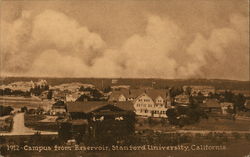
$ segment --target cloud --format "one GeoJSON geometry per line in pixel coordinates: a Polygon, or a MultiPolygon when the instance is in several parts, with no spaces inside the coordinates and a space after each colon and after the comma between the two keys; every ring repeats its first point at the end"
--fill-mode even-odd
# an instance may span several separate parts
{"type": "MultiPolygon", "coordinates": [[[[31,12],[23,11],[21,17],[11,23],[4,21],[1,25],[1,48],[1,55],[3,59],[1,60],[3,68],[3,73],[15,74],[24,75],[27,73],[31,74],[32,72],[36,73],[37,69],[31,66],[37,62],[41,62],[44,58],[40,57],[45,54],[49,55],[48,50],[54,49],[59,52],[60,55],[67,58],[67,56],[79,58],[84,65],[91,65],[93,60],[97,57],[102,54],[105,43],[99,35],[95,33],[89,31],[88,27],[83,27],[78,24],[75,20],[69,17],[62,13],[50,10],[45,10],[45,11],[35,16],[31,16],[31,12]]],[[[55,71],[54,75],[61,75],[61,73],[55,71]]],[[[58,58],[53,58],[55,62],[58,58]]],[[[49,63],[54,65],[55,63],[49,63]]],[[[47,68],[46,66],[43,68],[47,68]]]]}
{"type": "Polygon", "coordinates": [[[86,69],[87,69],[85,64],[82,62],[81,58],[74,57],[70,56],[65,56],[61,54],[57,50],[53,49],[49,50],[47,50],[42,53],[37,60],[33,63],[32,68],[32,69],[36,69],[31,71],[30,71],[29,75],[42,76],[50,76],[54,74],[60,74],[60,76],[67,77],[71,76],[72,77],[76,77],[85,73],[87,73],[88,72],[83,70],[86,69]]]}
{"type": "Polygon", "coordinates": [[[185,65],[180,67],[178,74],[180,76],[196,76],[210,78],[221,78],[236,79],[240,79],[249,80],[249,52],[248,35],[247,18],[243,16],[236,14],[230,15],[230,24],[226,27],[220,28],[216,28],[212,30],[208,38],[206,38],[200,34],[197,34],[195,38],[191,44],[187,47],[186,51],[189,56],[190,62],[185,65]]]}
{"type": "Polygon", "coordinates": [[[74,20],[68,17],[63,13],[47,10],[41,14],[36,17],[33,22],[33,27],[32,38],[37,42],[34,44],[40,45],[41,49],[45,48],[46,50],[50,46],[55,48],[65,55],[73,56],[82,58],[86,64],[92,64],[92,60],[101,53],[102,48],[104,47],[105,43],[98,34],[89,31],[87,27],[82,27],[74,20]]]}
{"type": "Polygon", "coordinates": [[[135,35],[131,37],[127,40],[119,51],[124,58],[120,61],[123,66],[123,73],[131,77],[166,77],[171,78],[175,77],[175,69],[177,65],[175,60],[169,56],[172,53],[177,50],[179,44],[181,44],[180,40],[183,34],[181,30],[174,22],[169,19],[163,19],[157,16],[149,16],[146,30],[144,35],[135,35]]]}
{"type": "Polygon", "coordinates": [[[102,39],[100,35],[81,25],[74,19],[61,12],[50,10],[46,10],[36,15],[24,10],[22,16],[18,19],[12,22],[2,21],[1,28],[1,36],[2,74],[8,75],[49,76],[72,77],[145,77],[168,78],[217,78],[238,79],[245,80],[249,79],[248,28],[248,18],[240,14],[233,14],[228,17],[228,25],[212,29],[208,36],[205,36],[201,33],[191,34],[195,37],[190,41],[185,40],[188,34],[170,18],[153,15],[148,16],[146,27],[143,34],[135,34],[131,36],[118,48],[110,48],[102,39]]]}

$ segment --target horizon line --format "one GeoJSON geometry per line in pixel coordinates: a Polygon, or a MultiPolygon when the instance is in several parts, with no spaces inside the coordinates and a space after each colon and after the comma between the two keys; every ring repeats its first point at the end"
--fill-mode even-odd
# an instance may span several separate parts
{"type": "Polygon", "coordinates": [[[250,80],[238,80],[234,79],[218,78],[164,78],[148,77],[71,77],[51,76],[0,76],[1,80],[3,78],[39,78],[48,78],[61,79],[65,78],[66,79],[84,79],[146,79],[167,80],[217,80],[232,81],[249,82],[250,82],[250,80]]]}

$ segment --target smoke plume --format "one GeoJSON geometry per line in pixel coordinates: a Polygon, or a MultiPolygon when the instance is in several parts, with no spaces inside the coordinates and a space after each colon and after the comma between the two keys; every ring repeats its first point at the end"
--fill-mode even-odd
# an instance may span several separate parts
{"type": "Polygon", "coordinates": [[[1,74],[15,76],[46,76],[69,77],[145,77],[168,78],[221,78],[247,80],[249,79],[249,69],[248,18],[240,14],[233,14],[229,16],[227,27],[214,28],[207,37],[201,33],[193,34],[194,38],[190,41],[185,40],[188,34],[170,18],[151,15],[147,17],[147,24],[143,34],[135,34],[130,37],[118,48],[113,48],[109,47],[99,34],[91,31],[86,27],[81,25],[74,19],[61,12],[50,10],[46,10],[34,16],[30,11],[23,11],[21,17],[11,22],[1,21],[1,74]]]}

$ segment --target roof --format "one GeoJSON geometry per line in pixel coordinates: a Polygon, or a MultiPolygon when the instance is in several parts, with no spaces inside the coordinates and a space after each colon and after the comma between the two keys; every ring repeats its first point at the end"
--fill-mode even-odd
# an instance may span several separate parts
{"type": "Polygon", "coordinates": [[[76,100],[77,101],[85,101],[86,98],[89,102],[91,99],[91,97],[87,95],[83,94],[84,95],[80,95],[76,100]]]}
{"type": "Polygon", "coordinates": [[[233,106],[233,103],[227,102],[224,102],[220,103],[222,107],[226,106],[224,107],[233,106]]]}
{"type": "Polygon", "coordinates": [[[189,95],[183,94],[179,94],[181,95],[177,95],[175,96],[176,100],[178,98],[186,99],[189,99],[189,95]]]}
{"type": "Polygon", "coordinates": [[[216,99],[208,99],[205,101],[206,102],[201,105],[202,107],[215,108],[221,108],[221,106],[218,100],[216,99]]]}
{"type": "Polygon", "coordinates": [[[66,97],[66,92],[55,92],[54,94],[53,92],[53,97],[66,97]]]}
{"type": "Polygon", "coordinates": [[[67,103],[67,106],[68,112],[78,112],[89,113],[96,110],[108,105],[113,105],[118,108],[127,111],[135,111],[134,107],[132,102],[119,102],[112,104],[106,101],[88,101],[84,102],[71,102],[67,103]]]}
{"type": "Polygon", "coordinates": [[[88,113],[100,108],[104,106],[108,105],[108,102],[100,101],[88,101],[84,102],[85,101],[81,102],[71,102],[67,103],[67,108],[68,112],[81,112],[88,113]]]}
{"type": "Polygon", "coordinates": [[[245,104],[244,104],[247,109],[250,109],[250,100],[246,100],[245,104]]]}
{"type": "Polygon", "coordinates": [[[65,107],[65,103],[62,101],[57,101],[56,103],[52,104],[52,107],[65,107]]]}
{"type": "Polygon", "coordinates": [[[88,123],[88,121],[84,119],[77,119],[69,121],[72,125],[87,125],[88,123]]]}
{"type": "Polygon", "coordinates": [[[167,90],[157,89],[122,89],[118,91],[113,91],[111,95],[110,96],[110,100],[113,101],[118,101],[118,99],[120,95],[123,95],[127,98],[134,98],[134,99],[141,95],[141,94],[145,93],[154,100],[159,96],[161,96],[164,100],[167,96],[168,92],[167,90]]]}
{"type": "Polygon", "coordinates": [[[131,111],[135,111],[135,110],[134,106],[132,102],[127,101],[125,102],[118,102],[113,105],[116,106],[124,110],[131,111]]]}
{"type": "Polygon", "coordinates": [[[151,90],[148,90],[147,89],[146,94],[152,98],[154,100],[159,96],[161,96],[164,100],[167,96],[168,92],[167,90],[153,89],[149,89],[151,90]]]}

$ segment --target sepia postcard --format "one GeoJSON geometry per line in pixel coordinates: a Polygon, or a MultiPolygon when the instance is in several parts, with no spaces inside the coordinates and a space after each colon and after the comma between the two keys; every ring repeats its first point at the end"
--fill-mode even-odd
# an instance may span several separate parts
{"type": "Polygon", "coordinates": [[[184,157],[250,157],[250,92],[249,37],[249,0],[0,0],[0,157],[184,157]]]}

